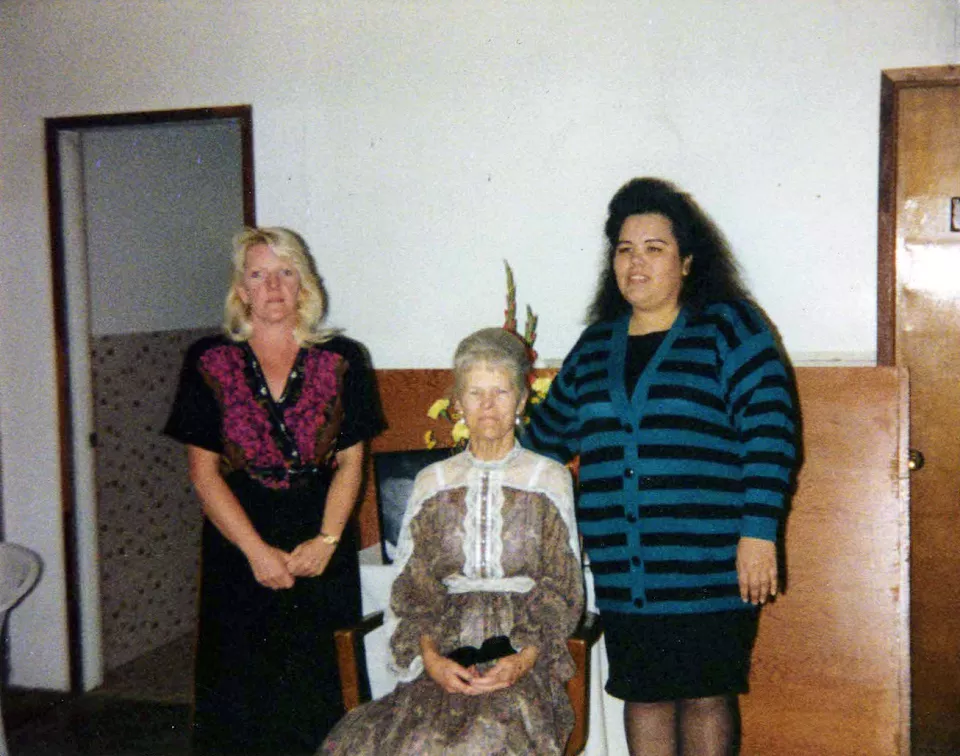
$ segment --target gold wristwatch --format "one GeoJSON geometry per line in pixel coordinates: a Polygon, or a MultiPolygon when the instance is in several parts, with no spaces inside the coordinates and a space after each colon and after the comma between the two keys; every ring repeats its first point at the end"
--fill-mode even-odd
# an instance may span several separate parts
{"type": "Polygon", "coordinates": [[[321,531],[318,537],[324,543],[330,545],[337,545],[340,541],[339,537],[328,534],[321,531]]]}

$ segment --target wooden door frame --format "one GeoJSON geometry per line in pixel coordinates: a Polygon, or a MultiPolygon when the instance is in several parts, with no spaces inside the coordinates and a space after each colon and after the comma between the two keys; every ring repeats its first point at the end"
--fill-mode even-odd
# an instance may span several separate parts
{"type": "Polygon", "coordinates": [[[73,401],[70,389],[67,290],[63,233],[60,138],[61,133],[87,129],[188,123],[221,120],[236,120],[240,128],[242,176],[243,216],[245,225],[255,225],[255,212],[252,108],[249,104],[202,108],[49,118],[45,120],[46,169],[53,297],[56,395],[57,399],[60,477],[66,588],[69,676],[71,692],[83,691],[82,651],[80,633],[81,608],[78,594],[79,558],[75,518],[76,494],[74,483],[73,401]]]}
{"type": "Polygon", "coordinates": [[[945,86],[960,86],[960,65],[895,69],[883,71],[881,77],[878,212],[877,344],[877,365],[890,366],[896,364],[897,352],[896,336],[897,332],[896,311],[897,290],[896,275],[897,159],[899,104],[899,94],[903,89],[930,88],[945,86]]]}

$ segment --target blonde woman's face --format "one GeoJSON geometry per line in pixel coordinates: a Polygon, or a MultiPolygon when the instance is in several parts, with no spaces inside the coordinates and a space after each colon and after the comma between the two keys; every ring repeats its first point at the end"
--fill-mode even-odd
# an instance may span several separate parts
{"type": "Polygon", "coordinates": [[[298,298],[300,286],[300,276],[292,261],[279,257],[267,244],[257,244],[247,250],[242,280],[237,288],[238,295],[249,311],[249,316],[252,326],[290,323],[291,328],[296,325],[298,298]]]}

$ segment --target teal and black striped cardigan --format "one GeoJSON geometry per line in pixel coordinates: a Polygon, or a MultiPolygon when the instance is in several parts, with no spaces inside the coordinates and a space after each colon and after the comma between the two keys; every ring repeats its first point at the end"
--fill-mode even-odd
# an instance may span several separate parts
{"type": "Polygon", "coordinates": [[[579,455],[578,521],[593,572],[598,606],[605,611],[650,614],[701,613],[751,607],[740,600],[735,559],[740,536],[776,540],[797,461],[797,422],[791,378],[776,342],[763,317],[750,303],[738,301],[711,305],[694,316],[683,309],[628,397],[624,380],[629,317],[588,327],[565,360],[544,401],[535,408],[523,444],[564,463],[579,455]]]}

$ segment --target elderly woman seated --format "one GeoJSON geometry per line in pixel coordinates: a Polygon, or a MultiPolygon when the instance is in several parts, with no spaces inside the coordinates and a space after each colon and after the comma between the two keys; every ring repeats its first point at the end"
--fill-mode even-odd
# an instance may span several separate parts
{"type": "Polygon", "coordinates": [[[574,671],[566,644],[583,610],[583,583],[569,472],[557,463],[519,447],[514,435],[527,395],[526,380],[529,364],[525,347],[517,337],[501,328],[488,328],[468,336],[459,345],[454,358],[454,398],[470,432],[466,451],[426,468],[417,476],[398,542],[397,568],[387,619],[391,634],[392,665],[402,681],[392,694],[351,711],[324,741],[320,754],[562,754],[574,717],[563,685],[574,671]]]}

